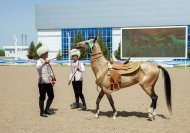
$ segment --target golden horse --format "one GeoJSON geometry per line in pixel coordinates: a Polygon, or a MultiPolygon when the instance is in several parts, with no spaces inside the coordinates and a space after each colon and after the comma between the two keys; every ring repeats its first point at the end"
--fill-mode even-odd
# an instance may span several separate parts
{"type": "MultiPolygon", "coordinates": [[[[163,73],[165,84],[165,93],[167,106],[170,113],[172,113],[171,94],[171,82],[169,74],[167,70],[161,66],[159,65],[148,62],[141,62],[140,61],[138,70],[129,74],[120,77],[120,88],[123,88],[131,86],[138,83],[142,88],[150,97],[152,100],[148,114],[149,119],[151,120],[155,119],[156,111],[155,113],[157,102],[158,97],[156,94],[154,90],[155,83],[156,83],[160,73],[159,69],[161,69],[163,73]]],[[[96,101],[96,112],[95,117],[98,118],[99,116],[99,105],[101,100],[105,93],[113,110],[113,119],[116,119],[117,114],[111,94],[113,90],[110,80],[110,76],[109,71],[112,71],[112,67],[110,67],[110,63],[109,62],[103,55],[100,47],[97,41],[97,38],[93,39],[91,39],[86,41],[80,42],[75,45],[77,49],[84,50],[90,49],[91,55],[91,67],[95,75],[96,79],[96,83],[101,89],[96,101]]]]}

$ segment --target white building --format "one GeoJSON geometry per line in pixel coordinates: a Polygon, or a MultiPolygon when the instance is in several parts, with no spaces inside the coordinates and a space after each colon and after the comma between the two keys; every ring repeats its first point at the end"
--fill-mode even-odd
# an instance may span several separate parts
{"type": "Polygon", "coordinates": [[[3,48],[5,52],[5,58],[9,58],[20,59],[28,59],[27,55],[28,51],[28,46],[16,46],[16,49],[15,46],[3,46],[3,48]]]}
{"type": "MultiPolygon", "coordinates": [[[[189,8],[190,2],[189,0],[143,0],[104,0],[85,1],[80,0],[79,2],[64,2],[61,4],[37,4],[35,18],[36,16],[36,26],[38,38],[38,42],[42,42],[43,45],[47,45],[50,49],[49,56],[51,58],[55,57],[59,50],[61,50],[64,57],[64,61],[68,59],[69,44],[68,43],[68,32],[70,35],[72,44],[74,42],[74,38],[79,29],[82,34],[84,40],[94,37],[98,35],[98,30],[101,29],[102,31],[104,41],[108,47],[111,53],[115,51],[118,47],[118,43],[122,41],[121,28],[146,27],[174,26],[187,26],[187,35],[190,36],[190,6],[189,8]]],[[[190,37],[188,37],[188,45],[190,48],[190,37]]]]}

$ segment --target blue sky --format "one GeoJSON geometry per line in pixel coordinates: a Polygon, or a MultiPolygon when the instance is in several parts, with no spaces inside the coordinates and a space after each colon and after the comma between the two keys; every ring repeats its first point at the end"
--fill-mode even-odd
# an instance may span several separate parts
{"type": "Polygon", "coordinates": [[[31,41],[35,41],[33,42],[37,43],[37,33],[35,27],[35,4],[44,3],[65,3],[73,1],[74,2],[80,2],[81,0],[0,0],[0,43],[0,47],[1,49],[3,45],[14,45],[13,34],[17,34],[16,35],[18,39],[18,42],[21,46],[22,40],[22,34],[27,34],[27,39],[28,45],[31,41]]]}

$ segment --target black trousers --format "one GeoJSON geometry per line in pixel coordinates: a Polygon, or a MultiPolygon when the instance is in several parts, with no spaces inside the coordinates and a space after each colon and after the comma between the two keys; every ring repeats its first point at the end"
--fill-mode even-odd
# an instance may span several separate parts
{"type": "Polygon", "coordinates": [[[47,84],[38,84],[39,90],[39,95],[40,93],[39,99],[42,101],[44,101],[46,97],[46,93],[47,93],[49,100],[53,100],[54,98],[54,93],[53,88],[51,83],[47,84]]]}
{"type": "Polygon", "coordinates": [[[84,99],[84,96],[82,92],[82,81],[73,81],[72,83],[73,89],[75,94],[76,102],[80,102],[78,100],[80,96],[81,100],[84,99]]]}

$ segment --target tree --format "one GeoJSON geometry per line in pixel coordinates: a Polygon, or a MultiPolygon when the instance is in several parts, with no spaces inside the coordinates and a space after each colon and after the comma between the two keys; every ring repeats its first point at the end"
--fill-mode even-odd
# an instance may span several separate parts
{"type": "Polygon", "coordinates": [[[39,59],[39,56],[37,54],[37,49],[43,45],[41,44],[43,43],[39,42],[36,47],[33,41],[32,41],[30,45],[28,51],[28,55],[26,56],[30,59],[39,59]]]}
{"type": "Polygon", "coordinates": [[[118,49],[114,52],[114,56],[118,59],[120,60],[121,59],[120,55],[120,51],[121,43],[119,43],[118,49]]]}
{"type": "Polygon", "coordinates": [[[33,54],[33,59],[37,59],[35,60],[39,59],[39,56],[37,54],[37,49],[42,46],[42,43],[40,42],[36,45],[35,50],[33,54]]]}
{"type": "Polygon", "coordinates": [[[110,58],[110,53],[108,48],[106,44],[103,40],[102,34],[102,30],[100,28],[98,36],[98,40],[97,40],[103,53],[103,54],[107,60],[108,59],[110,58]]]}
{"type": "MultiPolygon", "coordinates": [[[[81,30],[79,30],[76,35],[74,40],[74,44],[78,44],[76,43],[81,42],[83,37],[82,38],[82,33],[79,31],[81,30]]],[[[81,54],[80,59],[85,59],[87,54],[87,51],[81,51],[81,54]]]]}
{"type": "Polygon", "coordinates": [[[61,54],[61,50],[60,49],[56,57],[56,60],[63,60],[63,58],[61,54]]]}
{"type": "Polygon", "coordinates": [[[34,59],[35,46],[33,40],[30,44],[28,51],[27,57],[29,58],[27,59],[34,59]]]}
{"type": "Polygon", "coordinates": [[[5,51],[2,49],[0,49],[0,56],[5,56],[5,51]]]}

